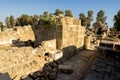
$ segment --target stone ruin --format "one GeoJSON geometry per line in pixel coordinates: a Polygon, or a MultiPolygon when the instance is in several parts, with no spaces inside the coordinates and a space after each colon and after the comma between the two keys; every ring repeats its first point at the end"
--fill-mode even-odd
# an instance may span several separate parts
{"type": "Polygon", "coordinates": [[[0,63],[0,73],[8,73],[12,79],[17,80],[24,76],[41,69],[44,65],[44,64],[60,58],[62,58],[63,62],[65,60],[76,53],[78,51],[82,49],[83,49],[84,43],[85,31],[85,27],[81,26],[81,24],[80,20],[73,18],[67,17],[63,17],[59,19],[61,20],[59,21],[62,23],[56,26],[58,27],[54,28],[52,26],[47,28],[45,26],[47,25],[30,26],[30,25],[22,27],[16,27],[12,29],[8,29],[0,33],[0,56],[1,54],[0,63]],[[55,55],[56,53],[60,53],[60,55],[55,55]]]}
{"type": "MultiPolygon", "coordinates": [[[[10,78],[14,80],[56,80],[57,74],[60,72],[67,74],[65,78],[63,76],[59,75],[60,78],[57,78],[57,80],[67,80],[65,79],[71,80],[87,80],[91,79],[96,80],[98,76],[100,80],[118,79],[119,80],[119,73],[114,71],[116,70],[120,70],[120,68],[118,60],[120,60],[120,56],[119,54],[120,50],[120,46],[119,41],[117,42],[112,42],[103,40],[102,38],[100,39],[96,37],[90,35],[86,35],[86,28],[83,26],[81,26],[81,21],[75,18],[66,17],[62,16],[63,17],[58,17],[60,22],[55,29],[53,26],[47,25],[40,25],[36,24],[32,26],[28,25],[23,27],[16,27],[12,29],[8,29],[2,32],[0,32],[0,57],[1,55],[0,62],[0,76],[1,78],[10,80],[10,78]],[[70,62],[61,65],[60,64],[70,59],[70,62]],[[84,51],[81,53],[83,54],[75,54],[82,50],[84,51]],[[85,77],[85,74],[86,70],[88,70],[88,72],[87,76],[85,77]],[[76,69],[74,70],[73,69],[73,64],[76,69]],[[75,73],[74,71],[78,71],[78,72],[75,73]],[[92,61],[96,58],[94,62],[92,61]],[[106,76],[101,76],[101,75],[105,75],[106,76]],[[83,48],[87,49],[83,50],[83,48]],[[110,58],[110,62],[109,60],[108,58],[110,58]],[[71,73],[71,77],[69,76],[71,73]],[[79,76],[82,77],[78,78],[79,76]],[[116,73],[116,75],[113,74],[116,73]],[[97,58],[95,57],[98,56],[97,58]],[[70,58],[72,57],[73,59],[70,58]],[[65,65],[68,64],[70,65],[65,65]],[[112,77],[110,76],[113,75],[112,77]]],[[[103,29],[107,30],[107,27],[103,29]]]]}
{"type": "Polygon", "coordinates": [[[15,28],[11,29],[7,29],[1,32],[0,35],[0,45],[11,45],[16,41],[19,39],[21,41],[26,41],[30,40],[34,41],[35,39],[34,34],[30,25],[26,26],[23,27],[19,26],[15,28]]]}
{"type": "Polygon", "coordinates": [[[108,36],[110,31],[107,25],[102,23],[101,22],[101,21],[94,23],[98,25],[93,26],[93,32],[98,35],[101,36],[102,39],[107,37],[108,36]]]}

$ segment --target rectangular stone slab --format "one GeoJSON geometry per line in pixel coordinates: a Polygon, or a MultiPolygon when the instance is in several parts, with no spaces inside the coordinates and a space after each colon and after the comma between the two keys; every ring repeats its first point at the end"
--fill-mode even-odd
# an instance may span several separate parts
{"type": "Polygon", "coordinates": [[[73,70],[72,66],[68,65],[59,65],[58,68],[59,71],[63,73],[70,74],[74,71],[73,70]]]}

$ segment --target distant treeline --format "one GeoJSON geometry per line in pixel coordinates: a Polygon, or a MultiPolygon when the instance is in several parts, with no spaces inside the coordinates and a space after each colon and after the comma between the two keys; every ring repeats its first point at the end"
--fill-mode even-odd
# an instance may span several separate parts
{"type": "MultiPolygon", "coordinates": [[[[61,15],[69,17],[73,17],[73,15],[71,11],[72,10],[65,10],[65,12],[61,11],[63,10],[57,9],[56,9],[54,13],[50,13],[47,11],[46,11],[41,15],[33,15],[23,14],[19,17],[15,19],[13,15],[10,15],[8,18],[7,16],[5,20],[5,24],[4,26],[2,22],[0,22],[0,31],[3,31],[4,27],[8,28],[12,28],[16,26],[32,25],[36,23],[34,22],[38,22],[38,24],[46,24],[55,25],[57,24],[56,20],[54,20],[53,16],[57,16],[61,15]]],[[[93,17],[94,11],[90,10],[89,9],[87,16],[83,13],[80,13],[79,16],[80,21],[81,19],[81,24],[82,26],[86,26],[86,28],[89,28],[91,26],[91,22],[94,20],[93,17]]],[[[107,20],[107,16],[105,16],[105,11],[103,10],[101,10],[97,13],[96,20],[92,25],[93,26],[98,27],[98,23],[101,22],[103,24],[107,25],[106,18],[107,20]]],[[[120,31],[120,9],[117,14],[113,17],[114,25],[112,29],[110,30],[119,31],[120,31]]]]}

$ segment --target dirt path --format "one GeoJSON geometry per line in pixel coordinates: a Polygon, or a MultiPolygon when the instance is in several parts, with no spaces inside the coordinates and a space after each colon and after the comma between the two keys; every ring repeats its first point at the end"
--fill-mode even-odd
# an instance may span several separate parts
{"type": "Polygon", "coordinates": [[[95,58],[96,58],[97,52],[95,51],[90,51],[84,50],[82,51],[81,51],[77,54],[71,58],[67,60],[62,64],[67,65],[68,65],[72,66],[73,70],[73,73],[71,74],[59,73],[56,80],[81,80],[81,79],[86,73],[86,72],[95,58]]]}

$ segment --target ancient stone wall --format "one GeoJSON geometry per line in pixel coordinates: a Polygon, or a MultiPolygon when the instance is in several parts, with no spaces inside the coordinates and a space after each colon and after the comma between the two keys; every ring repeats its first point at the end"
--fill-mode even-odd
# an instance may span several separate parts
{"type": "Polygon", "coordinates": [[[33,30],[35,34],[35,40],[37,44],[42,46],[42,47],[46,48],[46,51],[55,50],[56,50],[56,29],[49,25],[37,25],[39,26],[35,26],[34,25],[33,30]]]}
{"type": "Polygon", "coordinates": [[[2,32],[0,32],[0,45],[11,44],[12,44],[14,40],[20,39],[20,41],[25,41],[30,40],[34,41],[35,40],[34,33],[31,27],[32,26],[28,26],[20,27],[19,26],[13,29],[8,29],[2,32]]]}
{"type": "Polygon", "coordinates": [[[80,20],[73,18],[67,17],[65,17],[61,19],[61,25],[58,26],[56,35],[58,36],[56,36],[57,42],[57,49],[62,49],[64,53],[64,56],[67,56],[73,54],[71,53],[76,53],[76,50],[79,49],[83,48],[84,42],[85,31],[85,27],[81,26],[81,24],[80,20]]]}
{"type": "MultiPolygon", "coordinates": [[[[52,27],[53,26],[44,25],[32,26],[34,27],[28,26],[22,27],[18,27],[9,31],[4,31],[0,33],[0,45],[8,44],[12,44],[12,41],[15,40],[20,39],[20,41],[25,41],[29,40],[29,39],[34,41],[38,44],[40,44],[37,48],[27,47],[11,47],[1,48],[0,46],[0,57],[1,55],[0,62],[0,72],[3,73],[8,72],[12,78],[16,77],[15,80],[19,80],[20,77],[23,76],[30,74],[32,72],[42,69],[42,68],[46,62],[45,58],[41,54],[45,55],[43,54],[46,52],[52,51],[58,49],[63,51],[63,57],[65,57],[66,58],[74,53],[76,53],[77,50],[82,48],[84,44],[85,29],[86,28],[81,26],[80,20],[74,18],[65,17],[61,18],[61,24],[57,26],[57,29],[52,27]]],[[[49,60],[48,61],[49,63],[49,60]]]]}
{"type": "Polygon", "coordinates": [[[0,48],[0,57],[1,55],[0,62],[0,73],[8,73],[13,80],[14,77],[14,80],[19,80],[20,78],[21,77],[29,74],[36,71],[41,70],[45,63],[49,61],[45,60],[48,58],[46,57],[47,58],[43,57],[42,57],[38,55],[34,54],[35,49],[34,49],[31,47],[20,47],[22,48],[14,47],[3,47],[5,48],[0,48]]]}

